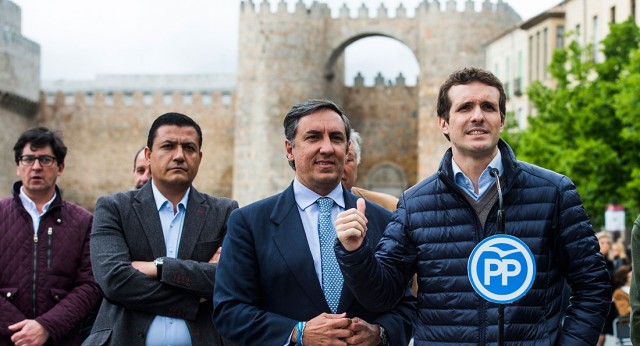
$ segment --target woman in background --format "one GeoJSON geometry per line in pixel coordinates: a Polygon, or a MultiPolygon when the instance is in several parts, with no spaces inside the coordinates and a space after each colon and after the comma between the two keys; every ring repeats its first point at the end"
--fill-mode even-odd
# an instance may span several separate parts
{"type": "Polygon", "coordinates": [[[632,269],[631,265],[622,265],[615,271],[614,275],[613,284],[614,284],[613,301],[618,311],[618,315],[626,317],[630,316],[630,303],[629,296],[632,274],[632,269]]]}

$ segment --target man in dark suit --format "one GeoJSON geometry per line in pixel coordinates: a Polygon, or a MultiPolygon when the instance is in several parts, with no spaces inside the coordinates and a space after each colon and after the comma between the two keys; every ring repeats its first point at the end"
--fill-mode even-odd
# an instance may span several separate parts
{"type": "Polygon", "coordinates": [[[141,189],[101,197],[97,203],[91,237],[91,260],[95,275],[105,297],[86,345],[218,345],[223,344],[210,319],[212,308],[211,301],[219,250],[226,231],[226,223],[232,210],[237,208],[237,202],[200,193],[191,184],[196,176],[201,158],[202,133],[198,124],[184,114],[168,113],[157,118],[150,128],[145,156],[151,166],[152,178],[141,189]]]}
{"type": "MultiPolygon", "coordinates": [[[[350,128],[348,120],[340,108],[331,102],[313,100],[294,106],[287,114],[284,121],[286,155],[295,172],[295,180],[284,192],[232,212],[228,225],[229,232],[223,247],[223,255],[218,268],[214,300],[214,323],[221,335],[233,342],[244,345],[285,345],[291,343],[310,345],[324,344],[407,345],[412,335],[415,310],[413,297],[408,292],[391,311],[375,312],[364,309],[343,286],[343,278],[337,267],[332,249],[336,236],[333,222],[340,211],[354,207],[357,199],[342,187],[341,182],[349,140],[350,128]]],[[[391,216],[390,212],[367,201],[368,234],[379,239],[391,216]]]]}

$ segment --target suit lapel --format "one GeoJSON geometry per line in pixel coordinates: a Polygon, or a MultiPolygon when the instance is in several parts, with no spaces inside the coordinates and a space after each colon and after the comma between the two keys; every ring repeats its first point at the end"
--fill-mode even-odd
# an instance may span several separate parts
{"type": "Polygon", "coordinates": [[[134,197],[133,208],[138,218],[138,221],[142,226],[143,231],[151,247],[153,258],[157,258],[166,256],[166,248],[161,224],[152,190],[151,183],[148,183],[143,186],[134,197]]]}
{"type": "Polygon", "coordinates": [[[291,273],[291,275],[298,283],[320,311],[329,311],[329,307],[326,301],[319,281],[316,274],[312,256],[308,244],[304,229],[295,200],[292,184],[280,196],[277,200],[270,218],[272,222],[276,225],[273,234],[273,240],[279,252],[291,273]]]}
{"type": "Polygon", "coordinates": [[[212,212],[210,208],[205,202],[205,197],[194,188],[192,186],[188,200],[187,207],[178,252],[178,257],[182,259],[190,259],[196,244],[203,229],[209,213],[212,212]]]}

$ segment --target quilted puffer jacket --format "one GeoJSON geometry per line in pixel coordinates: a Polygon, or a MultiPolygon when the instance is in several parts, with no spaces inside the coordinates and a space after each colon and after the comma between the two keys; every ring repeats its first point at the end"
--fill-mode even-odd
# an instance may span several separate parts
{"type": "Polygon", "coordinates": [[[83,342],[79,332],[79,324],[98,303],[101,296],[92,274],[89,252],[89,238],[93,216],[83,208],[62,200],[60,191],[56,187],[57,197],[42,218],[36,238],[31,217],[23,207],[19,195],[21,183],[17,182],[14,186],[13,196],[0,200],[0,345],[13,345],[10,340],[12,332],[6,327],[25,319],[35,319],[50,333],[50,341],[57,345],[79,345],[83,342]]]}
{"type": "MultiPolygon", "coordinates": [[[[374,255],[367,245],[349,253],[337,241],[335,249],[345,277],[345,281],[363,305],[374,310],[388,309],[395,304],[415,271],[418,276],[418,322],[415,335],[415,345],[483,345],[496,343],[498,330],[498,305],[484,300],[474,291],[467,275],[467,261],[474,247],[486,237],[496,234],[497,201],[491,210],[484,229],[463,192],[453,181],[451,163],[451,149],[445,155],[437,172],[405,192],[400,198],[399,206],[374,255]]],[[[520,299],[505,306],[505,345],[595,345],[609,309],[611,298],[610,280],[591,225],[574,185],[566,176],[516,160],[510,147],[501,140],[498,145],[503,158],[505,183],[503,189],[506,225],[505,232],[522,240],[533,251],[537,272],[530,291],[520,299]],[[563,324],[561,320],[562,292],[566,280],[573,291],[563,324]]]]}

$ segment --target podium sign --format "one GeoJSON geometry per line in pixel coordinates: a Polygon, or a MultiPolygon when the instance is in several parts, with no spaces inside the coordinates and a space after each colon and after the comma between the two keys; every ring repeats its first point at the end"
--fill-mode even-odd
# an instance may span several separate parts
{"type": "Polygon", "coordinates": [[[528,246],[518,238],[504,234],[498,234],[485,239],[474,248],[468,261],[468,277],[475,291],[485,299],[493,303],[504,304],[510,303],[519,299],[527,293],[531,287],[535,278],[536,269],[534,257],[528,246]]]}

